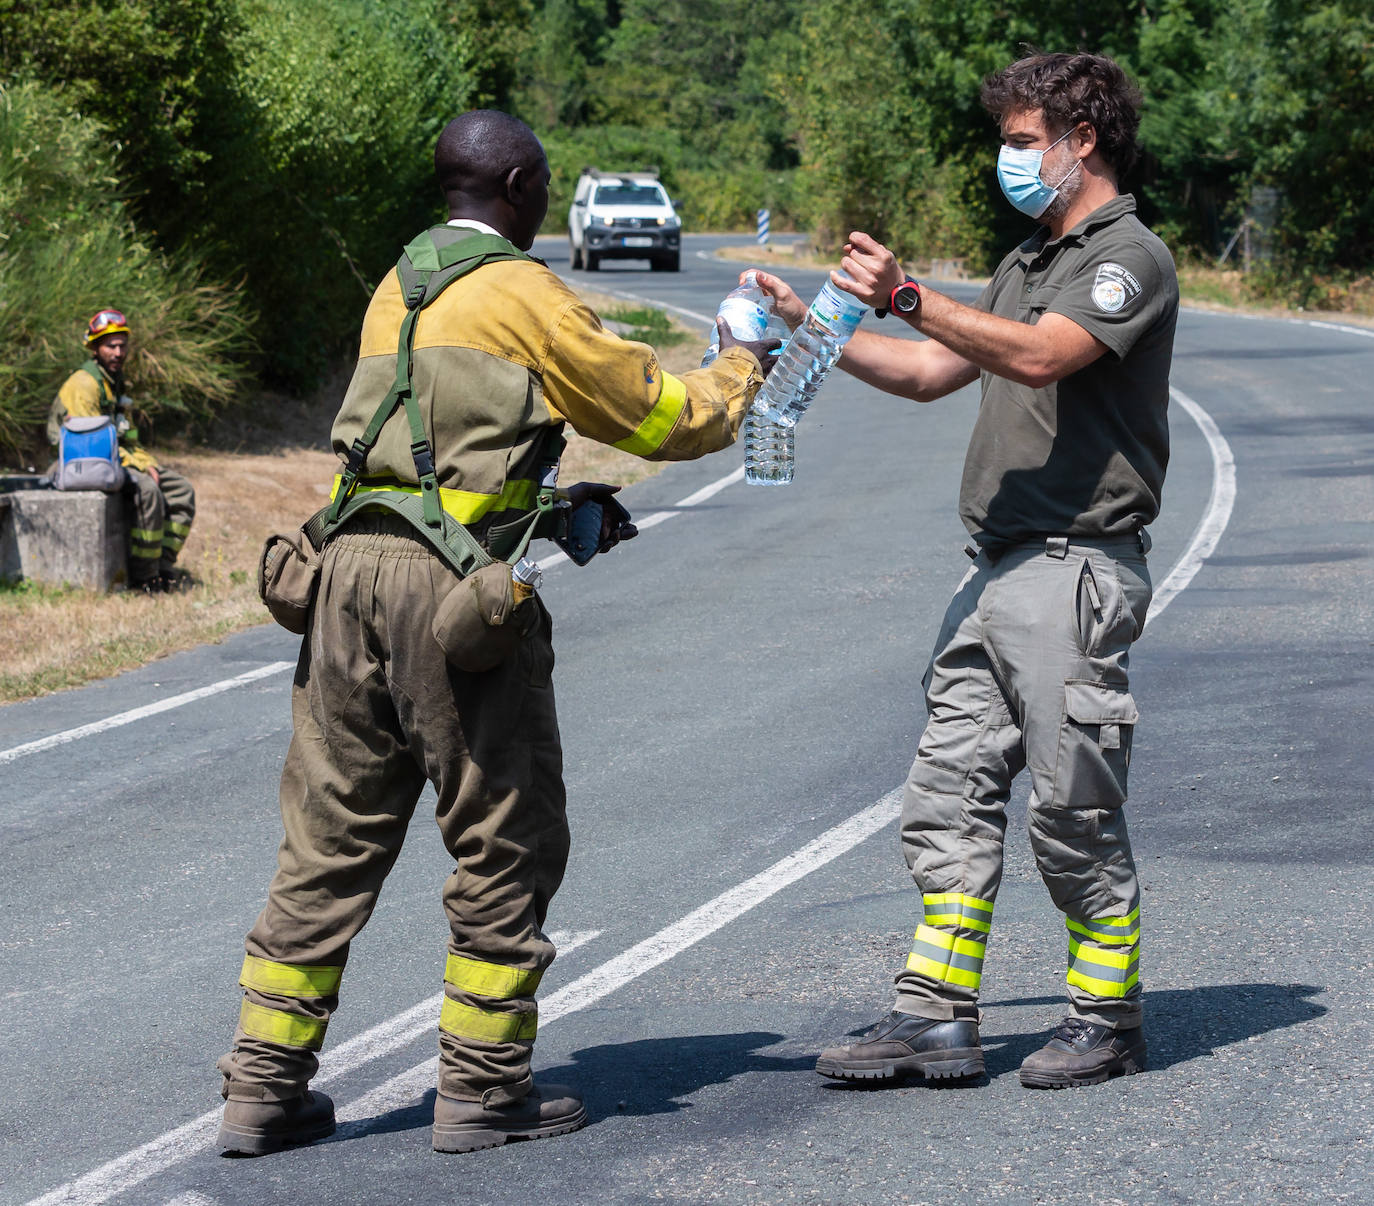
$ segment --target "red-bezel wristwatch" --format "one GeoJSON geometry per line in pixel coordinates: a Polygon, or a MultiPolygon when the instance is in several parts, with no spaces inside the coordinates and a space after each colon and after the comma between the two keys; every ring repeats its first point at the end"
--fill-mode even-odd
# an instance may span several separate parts
{"type": "Polygon", "coordinates": [[[910,316],[918,313],[921,305],[921,293],[919,283],[908,277],[892,289],[889,300],[889,306],[875,309],[875,315],[880,318],[885,317],[889,311],[905,316],[910,316]]]}

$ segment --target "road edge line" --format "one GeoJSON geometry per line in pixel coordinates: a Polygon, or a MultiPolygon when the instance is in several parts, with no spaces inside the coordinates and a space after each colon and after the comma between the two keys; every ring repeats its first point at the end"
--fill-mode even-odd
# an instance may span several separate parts
{"type": "Polygon", "coordinates": [[[1213,468],[1212,486],[1207,507],[1183,556],[1178,560],[1155,592],[1146,617],[1146,627],[1188,586],[1216,547],[1230,520],[1236,496],[1236,463],[1231,447],[1210,415],[1202,406],[1181,391],[1171,386],[1169,395],[1182,406],[1203,433],[1212,456],[1213,468]]]}

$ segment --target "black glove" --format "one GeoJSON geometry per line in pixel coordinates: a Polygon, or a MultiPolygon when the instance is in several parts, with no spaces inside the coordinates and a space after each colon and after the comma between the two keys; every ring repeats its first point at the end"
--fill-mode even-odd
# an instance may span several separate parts
{"type": "Polygon", "coordinates": [[[602,483],[580,482],[566,489],[566,500],[570,508],[567,538],[556,541],[575,563],[584,565],[597,553],[607,552],[621,541],[634,538],[639,532],[631,521],[629,512],[613,498],[621,487],[602,483]]]}

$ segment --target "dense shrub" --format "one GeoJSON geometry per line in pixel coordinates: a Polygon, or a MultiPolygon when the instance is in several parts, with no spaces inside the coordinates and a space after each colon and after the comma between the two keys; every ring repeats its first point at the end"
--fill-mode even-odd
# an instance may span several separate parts
{"type": "Polygon", "coordinates": [[[80,344],[86,320],[103,306],[124,309],[134,328],[128,372],[141,404],[153,415],[172,412],[202,418],[230,402],[245,374],[249,316],[238,289],[206,282],[195,259],[182,256],[173,260],[157,250],[137,231],[119,191],[109,135],[100,124],[71,110],[60,93],[28,82],[0,88],[0,330],[4,331],[5,356],[0,357],[0,448],[7,458],[43,456],[42,426],[53,394],[86,354],[80,344]]]}

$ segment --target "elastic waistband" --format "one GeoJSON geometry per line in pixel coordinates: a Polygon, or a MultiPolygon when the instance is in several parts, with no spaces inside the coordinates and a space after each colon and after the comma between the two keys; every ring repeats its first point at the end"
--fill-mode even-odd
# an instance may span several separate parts
{"type": "Polygon", "coordinates": [[[384,552],[393,556],[437,556],[432,545],[421,536],[409,522],[399,516],[387,512],[373,511],[355,515],[349,519],[343,529],[329,539],[329,545],[356,551],[384,552]]]}

